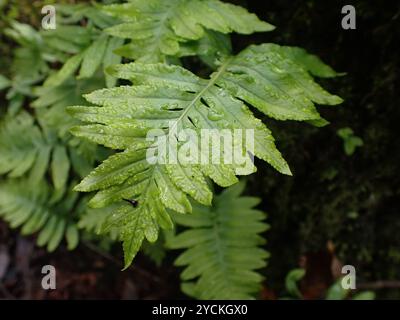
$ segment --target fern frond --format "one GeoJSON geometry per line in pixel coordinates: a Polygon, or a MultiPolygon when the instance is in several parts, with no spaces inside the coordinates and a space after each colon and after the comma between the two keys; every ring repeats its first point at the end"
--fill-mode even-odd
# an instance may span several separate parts
{"type": "Polygon", "coordinates": [[[43,135],[40,129],[34,123],[34,118],[25,112],[22,112],[15,117],[8,117],[3,120],[0,125],[0,174],[8,173],[9,177],[19,177],[23,175],[33,167],[37,170],[38,181],[42,178],[45,172],[40,167],[43,163],[48,161],[50,149],[50,146],[43,135]]]}
{"type": "MultiPolygon", "coordinates": [[[[88,42],[83,45],[83,47],[78,47],[75,54],[66,60],[62,67],[62,68],[47,78],[44,84],[45,87],[56,87],[62,84],[79,70],[77,79],[91,78],[100,68],[104,68],[112,64],[119,63],[122,58],[114,53],[114,50],[122,45],[123,41],[121,39],[113,38],[104,34],[100,34],[99,31],[94,32],[88,31],[85,28],[72,26],[63,26],[61,30],[65,29],[65,33],[69,36],[71,35],[69,28],[81,28],[88,42]],[[95,40],[91,41],[92,37],[91,33],[94,33],[95,40]]],[[[115,80],[107,80],[107,85],[111,87],[115,84],[115,80]]],[[[57,35],[59,38],[61,31],[56,28],[57,35]]]]}
{"type": "MultiPolygon", "coordinates": [[[[102,207],[116,202],[122,204],[124,198],[138,199],[139,207],[123,203],[109,221],[119,226],[124,245],[126,265],[130,264],[145,236],[151,243],[157,239],[158,226],[166,228],[172,225],[166,208],[181,212],[190,212],[191,208],[187,194],[203,205],[211,205],[212,193],[204,178],[209,177],[222,187],[230,186],[238,181],[235,172],[242,166],[237,163],[229,164],[185,164],[179,159],[173,164],[154,163],[147,157],[149,148],[154,148],[154,143],[145,139],[151,129],[159,129],[170,138],[169,143],[179,143],[176,138],[181,130],[188,128],[198,131],[202,129],[224,130],[245,129],[254,129],[254,155],[268,162],[281,173],[290,174],[289,167],[275,146],[271,132],[260,120],[255,117],[243,101],[276,119],[309,120],[321,120],[313,102],[334,105],[343,101],[337,96],[331,95],[314,82],[301,59],[292,59],[286,48],[271,44],[251,46],[235,57],[227,58],[209,80],[202,79],[182,67],[162,64],[150,64],[134,63],[114,66],[109,72],[114,76],[132,81],[135,85],[95,91],[85,97],[88,101],[101,107],[74,106],[68,109],[72,115],[81,120],[93,124],[72,128],[72,134],[111,148],[124,151],[111,156],[83,180],[75,189],[84,192],[99,191],[90,202],[93,207],[102,207]],[[178,133],[171,132],[171,124],[178,133]]],[[[158,151],[163,142],[156,144],[158,151]]]]}
{"type": "Polygon", "coordinates": [[[18,90],[28,95],[31,94],[27,91],[22,89],[24,87],[19,82],[25,82],[33,83],[41,79],[48,70],[48,67],[45,62],[43,47],[43,41],[39,33],[33,28],[27,24],[20,23],[16,21],[12,21],[10,24],[10,28],[5,30],[5,34],[17,42],[20,46],[14,52],[13,64],[11,70],[16,80],[14,84],[16,90],[18,90]]]}
{"type": "Polygon", "coordinates": [[[198,204],[193,205],[193,213],[189,215],[174,215],[174,221],[187,228],[182,232],[168,238],[167,247],[174,249],[182,249],[186,250],[175,260],[175,265],[186,267],[181,274],[182,284],[182,290],[187,294],[198,299],[252,299],[259,292],[261,282],[263,278],[256,270],[266,266],[266,258],[270,255],[259,246],[265,243],[261,233],[267,230],[269,226],[264,221],[266,216],[263,212],[253,209],[261,200],[257,198],[240,196],[244,188],[244,183],[239,183],[227,189],[213,199],[213,207],[206,207],[198,204]]]}
{"type": "Polygon", "coordinates": [[[115,24],[116,19],[109,16],[102,12],[99,7],[100,5],[95,3],[91,4],[81,3],[80,4],[76,3],[77,4],[57,4],[55,5],[58,15],[58,21],[62,24],[75,24],[79,22],[83,19],[87,19],[89,26],[95,26],[101,29],[109,27],[115,24]]]}
{"type": "MultiPolygon", "coordinates": [[[[32,182],[40,182],[48,172],[51,176],[55,189],[65,189],[67,185],[71,167],[83,176],[92,170],[94,161],[96,158],[97,145],[84,141],[73,142],[74,138],[70,135],[70,142],[58,139],[56,133],[48,128],[44,130],[34,123],[34,118],[26,112],[21,112],[14,117],[8,116],[0,123],[0,175],[7,174],[9,178],[14,178],[28,175],[32,182]]],[[[71,118],[68,114],[66,118],[71,118]]]]}
{"type": "MultiPolygon", "coordinates": [[[[63,66],[59,70],[48,77],[43,85],[46,87],[55,87],[60,85],[78,71],[78,79],[91,78],[100,69],[121,61],[121,56],[114,54],[114,50],[123,44],[123,40],[111,37],[101,31],[101,29],[106,28],[118,23],[118,19],[109,16],[103,13],[96,7],[85,4],[78,5],[57,5],[57,9],[60,16],[57,28],[53,30],[47,30],[41,33],[44,42],[49,47],[48,54],[54,60],[63,62],[63,66]],[[82,19],[87,18],[85,27],[72,24],[82,20],[82,19]],[[68,54],[64,57],[60,52],[68,54]]],[[[106,83],[109,88],[115,85],[115,80],[108,76],[107,77],[106,83]]]]}
{"type": "Polygon", "coordinates": [[[7,113],[12,116],[16,114],[22,108],[25,98],[33,95],[32,90],[32,86],[43,79],[50,69],[47,64],[46,57],[46,51],[47,47],[43,45],[43,40],[40,33],[27,24],[20,23],[16,21],[10,21],[10,27],[4,30],[4,34],[9,37],[18,44],[13,53],[13,58],[10,70],[10,80],[7,84],[9,88],[6,97],[9,102],[7,113]]]}
{"type": "Polygon", "coordinates": [[[63,137],[67,135],[70,127],[79,123],[68,114],[67,114],[65,109],[68,105],[75,104],[81,104],[85,102],[82,95],[105,86],[104,78],[100,76],[94,76],[89,79],[76,80],[72,75],[57,86],[44,86],[36,87],[34,91],[36,98],[31,104],[38,116],[38,120],[43,127],[49,127],[54,128],[57,132],[58,136],[63,137]]]}
{"type": "Polygon", "coordinates": [[[77,54],[81,52],[90,45],[92,38],[98,35],[98,31],[91,27],[86,28],[78,25],[67,25],[59,24],[56,29],[41,31],[40,35],[47,47],[49,58],[54,61],[60,61],[64,62],[68,57],[69,54],[77,54]]]}
{"type": "Polygon", "coordinates": [[[249,34],[254,32],[267,31],[274,29],[272,25],[259,20],[255,15],[247,12],[244,8],[217,0],[171,0],[167,1],[161,0],[132,0],[128,3],[105,6],[102,10],[126,21],[106,30],[109,34],[126,39],[131,39],[130,43],[118,51],[121,55],[143,62],[165,62],[167,56],[183,56],[185,51],[181,51],[181,43],[201,39],[207,34],[207,30],[212,30],[224,34],[234,32],[245,34],[249,34]]]}
{"type": "Polygon", "coordinates": [[[15,179],[0,183],[0,216],[4,218],[13,228],[21,227],[21,234],[27,235],[39,232],[37,242],[38,246],[46,246],[48,251],[52,251],[56,249],[65,236],[68,248],[72,250],[77,246],[79,238],[78,230],[71,214],[71,210],[75,204],[77,199],[77,194],[70,193],[66,199],[62,201],[58,200],[56,194],[52,194],[48,185],[43,181],[33,183],[30,179],[15,179]]]}
{"type": "Polygon", "coordinates": [[[0,91],[1,91],[9,87],[11,84],[10,80],[4,76],[5,75],[0,74],[0,91]]]}
{"type": "Polygon", "coordinates": [[[55,87],[49,87],[43,86],[35,88],[35,92],[37,99],[30,104],[34,109],[39,122],[52,146],[56,156],[52,159],[61,160],[56,163],[54,161],[52,166],[53,180],[56,186],[65,185],[68,170],[66,169],[71,167],[81,177],[87,175],[93,168],[95,160],[100,158],[98,154],[98,148],[96,144],[73,137],[69,132],[70,128],[80,123],[66,112],[66,106],[73,104],[81,104],[85,102],[82,95],[105,85],[104,77],[97,75],[89,79],[84,79],[78,80],[73,77],[70,77],[60,85],[55,87]],[[54,179],[54,175],[63,168],[65,174],[62,179],[54,179]],[[63,157],[58,156],[63,153],[63,157]]]}

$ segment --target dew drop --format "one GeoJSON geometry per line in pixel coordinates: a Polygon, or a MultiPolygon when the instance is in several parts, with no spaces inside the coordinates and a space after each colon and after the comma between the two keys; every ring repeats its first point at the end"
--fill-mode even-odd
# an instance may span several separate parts
{"type": "Polygon", "coordinates": [[[213,121],[217,121],[223,118],[224,116],[224,114],[218,111],[211,109],[210,109],[208,113],[208,119],[213,121]]]}

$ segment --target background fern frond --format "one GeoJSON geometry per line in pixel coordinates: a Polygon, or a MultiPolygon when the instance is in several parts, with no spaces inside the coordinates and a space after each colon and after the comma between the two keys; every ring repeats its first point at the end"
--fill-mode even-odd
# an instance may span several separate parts
{"type": "Polygon", "coordinates": [[[185,230],[167,238],[167,246],[172,249],[182,249],[186,250],[174,261],[176,266],[186,266],[181,274],[182,284],[182,290],[187,294],[198,299],[248,299],[255,298],[260,289],[260,285],[263,278],[256,270],[266,266],[266,258],[270,255],[261,247],[265,242],[261,234],[270,227],[264,222],[266,215],[262,212],[252,208],[260,202],[258,198],[240,196],[244,188],[244,183],[239,183],[227,189],[214,198],[212,207],[206,207],[194,203],[192,215],[174,215],[174,220],[179,225],[184,226],[185,230]]]}
{"type": "MultiPolygon", "coordinates": [[[[48,127],[42,127],[34,123],[34,119],[28,112],[23,111],[15,116],[7,116],[0,124],[0,175],[7,174],[9,178],[15,178],[24,176],[28,176],[34,182],[39,182],[45,178],[48,173],[51,176],[55,189],[61,189],[65,190],[67,186],[71,168],[81,176],[85,175],[92,170],[95,159],[102,158],[97,152],[98,147],[95,144],[83,141],[73,141],[76,139],[67,132],[68,136],[67,139],[61,140],[57,135],[55,131],[48,127]]],[[[71,117],[67,114],[67,119],[71,117]]]]}
{"type": "MultiPolygon", "coordinates": [[[[190,41],[195,41],[207,36],[212,38],[213,34],[207,34],[207,30],[223,33],[235,32],[245,34],[256,32],[274,30],[273,26],[260,20],[253,14],[247,12],[244,8],[217,0],[207,0],[203,1],[193,0],[171,0],[167,1],[159,0],[132,0],[128,3],[103,6],[104,11],[116,17],[123,19],[124,23],[112,27],[106,30],[111,35],[132,41],[118,51],[121,55],[143,62],[165,62],[168,56],[176,56],[191,55],[189,51],[180,49],[181,44],[190,41]]],[[[208,46],[217,50],[219,48],[208,46]]]]}
{"type": "Polygon", "coordinates": [[[36,87],[34,91],[36,98],[31,104],[38,116],[38,120],[42,126],[52,128],[56,131],[58,136],[62,138],[69,135],[68,131],[72,126],[77,124],[78,122],[65,112],[66,106],[73,104],[81,104],[85,102],[82,95],[105,86],[104,77],[98,75],[88,79],[77,80],[72,76],[67,79],[61,84],[57,86],[42,86],[36,87]]]}
{"type": "Polygon", "coordinates": [[[4,34],[19,45],[13,52],[13,58],[8,76],[9,80],[7,84],[8,89],[6,97],[9,102],[9,106],[6,112],[11,115],[15,115],[21,108],[27,97],[31,97],[33,94],[32,90],[33,86],[44,79],[50,69],[47,63],[46,48],[48,47],[43,45],[43,40],[39,32],[29,25],[21,23],[15,21],[11,21],[9,27],[4,30],[4,34]]]}
{"type": "Polygon", "coordinates": [[[42,178],[45,172],[39,168],[43,163],[46,168],[44,163],[49,156],[50,146],[38,126],[34,122],[34,118],[26,112],[22,112],[15,117],[7,117],[3,119],[0,125],[0,174],[8,173],[9,177],[21,177],[34,166],[39,180],[42,178]]]}
{"type": "MultiPolygon", "coordinates": [[[[56,29],[45,34],[45,40],[51,44],[56,45],[61,41],[60,48],[65,50],[64,41],[77,47],[70,50],[73,55],[66,58],[63,62],[63,66],[58,70],[49,76],[44,83],[44,87],[56,87],[61,85],[78,71],[77,79],[92,78],[98,70],[121,61],[121,57],[114,53],[114,50],[122,45],[123,40],[111,37],[95,29],[66,25],[56,29]]],[[[111,87],[115,84],[115,81],[108,80],[107,85],[111,87]]]]}
{"type": "Polygon", "coordinates": [[[16,21],[12,21],[9,28],[5,29],[5,34],[20,45],[14,52],[14,58],[11,70],[15,77],[14,85],[16,89],[19,88],[20,92],[29,95],[30,92],[22,89],[22,83],[33,83],[42,79],[48,70],[45,58],[45,51],[42,50],[43,44],[43,40],[38,31],[36,31],[31,25],[20,23],[16,21]]]}
{"type": "Polygon", "coordinates": [[[69,249],[73,249],[77,246],[79,239],[78,230],[75,223],[72,209],[76,204],[78,197],[77,193],[70,193],[62,201],[62,194],[57,195],[57,193],[52,194],[51,190],[45,181],[37,182],[33,183],[30,179],[15,179],[0,183],[0,216],[5,220],[14,228],[21,227],[21,234],[28,235],[38,232],[37,245],[46,247],[48,251],[52,251],[56,249],[64,237],[65,237],[69,249]]]}
{"type": "Polygon", "coordinates": [[[58,20],[63,24],[75,24],[85,19],[88,21],[89,26],[94,26],[101,29],[106,28],[113,25],[119,20],[106,14],[100,10],[100,4],[96,3],[89,4],[85,3],[77,3],[75,4],[57,4],[55,5],[58,15],[58,20]]]}

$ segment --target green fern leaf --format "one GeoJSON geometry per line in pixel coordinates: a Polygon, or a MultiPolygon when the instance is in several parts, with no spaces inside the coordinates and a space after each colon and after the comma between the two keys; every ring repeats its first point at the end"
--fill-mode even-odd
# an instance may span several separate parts
{"type": "Polygon", "coordinates": [[[58,136],[62,138],[69,135],[68,131],[72,126],[79,123],[68,114],[67,114],[65,109],[68,105],[75,104],[81,104],[86,101],[81,98],[83,94],[87,93],[99,88],[104,87],[105,83],[103,77],[97,75],[87,79],[83,79],[77,80],[71,75],[60,84],[56,86],[44,86],[36,87],[34,91],[36,98],[31,104],[35,111],[42,127],[52,128],[56,131],[58,136]]]}
{"type": "Polygon", "coordinates": [[[68,247],[71,250],[77,246],[79,237],[73,217],[71,214],[71,210],[77,200],[77,194],[70,193],[65,197],[69,200],[60,200],[54,201],[51,196],[51,190],[45,181],[34,182],[28,179],[15,179],[0,183],[0,216],[9,223],[12,228],[21,227],[21,234],[28,235],[38,232],[37,244],[40,246],[46,246],[48,251],[54,251],[65,236],[67,241],[68,247]]]}
{"type": "MultiPolygon", "coordinates": [[[[108,46],[106,49],[104,54],[104,58],[102,62],[103,64],[103,68],[105,69],[111,65],[117,64],[121,62],[121,56],[118,55],[113,52],[118,48],[122,46],[123,42],[123,40],[118,38],[113,38],[111,37],[108,42],[108,46]]],[[[105,76],[106,86],[109,88],[113,87],[116,85],[117,79],[113,77],[106,73],[105,76]]]]}
{"type": "Polygon", "coordinates": [[[115,41],[110,40],[113,39],[106,35],[100,35],[96,40],[88,44],[86,48],[82,49],[78,54],[74,55],[67,60],[61,69],[54,73],[45,80],[44,87],[54,87],[59,86],[62,84],[79,69],[78,79],[91,78],[99,68],[103,63],[103,65],[107,64],[110,56],[113,56],[113,52],[115,49],[115,41]]]}
{"type": "Polygon", "coordinates": [[[34,124],[34,120],[27,112],[23,112],[15,117],[6,117],[2,122],[0,126],[0,174],[8,173],[10,177],[19,177],[23,175],[33,167],[38,171],[36,173],[38,182],[44,175],[44,171],[40,166],[45,165],[47,168],[49,146],[42,133],[38,127],[34,124]]]}
{"type": "Polygon", "coordinates": [[[97,39],[96,39],[86,51],[82,61],[82,64],[78,78],[90,78],[96,71],[101,64],[106,50],[108,46],[108,38],[106,35],[102,35],[97,39]]]}
{"type": "Polygon", "coordinates": [[[69,158],[67,153],[67,149],[63,146],[56,146],[54,149],[52,159],[51,167],[53,182],[56,189],[63,188],[66,184],[68,179],[70,164],[69,158]]]}
{"type": "Polygon", "coordinates": [[[123,55],[142,62],[165,62],[167,56],[179,56],[184,54],[180,48],[181,42],[200,39],[206,35],[207,29],[223,33],[235,32],[245,34],[256,32],[274,30],[273,26],[260,20],[253,14],[248,13],[244,8],[216,0],[172,0],[168,1],[158,0],[133,0],[128,3],[105,6],[102,10],[126,21],[106,30],[110,35],[132,40],[129,44],[117,51],[123,55]]]}
{"type": "Polygon", "coordinates": [[[44,84],[46,86],[55,86],[53,87],[60,86],[67,79],[72,75],[75,73],[83,59],[84,53],[81,53],[74,56],[67,60],[60,70],[49,77],[46,80],[44,84]]]}
{"type": "MultiPolygon", "coordinates": [[[[313,81],[303,64],[285,55],[286,49],[272,44],[250,46],[237,56],[226,59],[209,80],[202,79],[181,67],[162,64],[152,64],[132,63],[108,68],[113,76],[131,81],[136,85],[100,90],[85,96],[88,101],[101,107],[76,106],[68,108],[72,115],[81,120],[93,124],[72,128],[72,134],[111,148],[124,151],[111,156],[83,180],[75,189],[82,192],[99,191],[89,203],[96,208],[133,198],[138,200],[140,206],[136,208],[128,204],[122,204],[109,223],[119,226],[124,244],[126,265],[131,262],[145,236],[151,242],[157,239],[158,225],[170,228],[171,222],[165,207],[182,213],[192,211],[187,195],[204,205],[211,205],[212,195],[205,178],[209,177],[222,187],[230,186],[238,181],[235,174],[242,164],[184,164],[180,159],[174,164],[152,163],[147,156],[149,149],[154,148],[154,143],[145,139],[150,130],[158,129],[170,138],[169,143],[179,143],[176,139],[182,129],[190,128],[198,131],[202,129],[225,130],[254,129],[254,155],[269,163],[281,173],[290,174],[289,167],[275,146],[272,134],[262,122],[255,117],[243,101],[276,119],[308,120],[321,120],[313,102],[334,105],[342,101],[339,97],[330,94],[313,81]],[[177,129],[176,136],[171,130],[177,129]]],[[[155,149],[159,150],[163,142],[158,142],[155,149]]]]}
{"type": "MultiPolygon", "coordinates": [[[[119,21],[103,13],[98,9],[84,4],[71,6],[69,5],[58,5],[57,7],[65,16],[62,17],[60,26],[53,30],[48,30],[42,33],[43,40],[50,49],[50,52],[54,55],[53,59],[64,62],[62,68],[48,77],[43,85],[46,87],[55,87],[60,85],[74,74],[79,69],[78,79],[91,78],[102,65],[107,66],[110,64],[120,62],[120,58],[112,52],[122,44],[122,41],[111,37],[105,34],[100,32],[98,28],[108,28],[119,21]],[[83,27],[74,25],[68,25],[68,23],[74,23],[84,18],[88,18],[87,26],[83,27]],[[65,61],[59,52],[74,54],[65,61]]],[[[110,78],[107,83],[112,83],[110,78]]]]}
{"type": "Polygon", "coordinates": [[[5,89],[9,87],[11,83],[9,79],[8,79],[4,76],[0,74],[0,91],[5,89]]]}
{"type": "Polygon", "coordinates": [[[44,53],[42,49],[43,45],[42,39],[37,31],[29,25],[17,22],[18,21],[11,21],[11,28],[6,29],[4,33],[15,41],[21,45],[15,49],[13,63],[11,68],[15,79],[14,85],[15,89],[25,93],[29,96],[29,92],[25,91],[21,82],[33,83],[41,79],[48,69],[44,59],[44,53]]]}
{"type": "Polygon", "coordinates": [[[259,292],[261,282],[263,278],[256,270],[265,267],[268,253],[260,247],[265,241],[260,234],[269,228],[263,221],[266,217],[263,212],[253,209],[259,202],[259,198],[245,197],[239,197],[244,188],[244,183],[239,183],[215,197],[212,208],[195,204],[191,215],[174,215],[174,220],[179,224],[187,228],[182,232],[167,238],[167,246],[172,249],[186,249],[175,261],[176,266],[186,266],[181,274],[182,284],[182,290],[187,294],[198,299],[251,299],[259,292]]]}
{"type": "Polygon", "coordinates": [[[57,4],[55,5],[58,16],[58,20],[63,24],[74,24],[79,22],[86,18],[90,26],[94,25],[95,26],[102,29],[110,26],[115,23],[115,18],[111,18],[100,10],[99,9],[99,5],[96,3],[91,4],[81,3],[75,3],[73,4],[57,4]]]}
{"type": "Polygon", "coordinates": [[[310,54],[304,49],[297,47],[281,46],[273,45],[269,44],[269,50],[285,56],[285,57],[294,61],[315,76],[323,78],[330,78],[344,75],[346,73],[339,73],[334,70],[329,66],[322,62],[316,55],[310,54]]]}
{"type": "Polygon", "coordinates": [[[8,116],[0,123],[0,175],[7,174],[9,178],[15,178],[24,176],[28,176],[33,183],[42,181],[48,172],[50,172],[56,189],[65,189],[67,186],[71,165],[76,172],[80,173],[81,169],[85,169],[84,173],[86,174],[93,169],[93,164],[96,158],[95,154],[97,147],[95,144],[84,141],[79,141],[76,143],[72,143],[75,138],[71,136],[69,143],[74,145],[68,147],[68,141],[65,145],[51,129],[45,127],[44,129],[35,124],[32,116],[25,112],[21,112],[14,117],[8,116]],[[29,135],[25,134],[29,131],[29,135]]]}

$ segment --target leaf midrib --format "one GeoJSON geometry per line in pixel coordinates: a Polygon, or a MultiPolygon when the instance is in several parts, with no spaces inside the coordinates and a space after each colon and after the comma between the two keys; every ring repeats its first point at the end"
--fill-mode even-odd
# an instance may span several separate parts
{"type": "Polygon", "coordinates": [[[196,95],[194,98],[184,110],[181,115],[175,122],[171,128],[170,132],[168,133],[174,132],[177,127],[178,123],[182,121],[184,118],[194,106],[211,87],[216,84],[216,83],[218,79],[225,71],[229,64],[232,60],[234,58],[230,57],[225,60],[225,61],[221,66],[217,72],[213,74],[211,78],[208,82],[206,86],[198,93],[196,95]]]}

